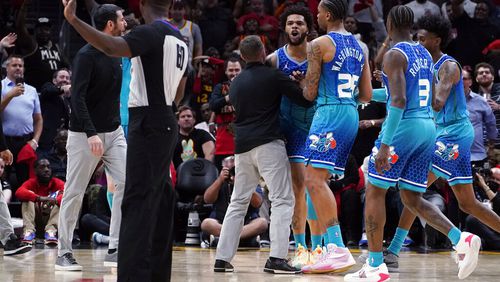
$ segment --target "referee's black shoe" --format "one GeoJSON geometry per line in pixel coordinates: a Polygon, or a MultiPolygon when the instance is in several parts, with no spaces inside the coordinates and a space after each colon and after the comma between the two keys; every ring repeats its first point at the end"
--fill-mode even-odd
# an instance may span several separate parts
{"type": "Polygon", "coordinates": [[[264,271],[265,272],[276,274],[298,274],[302,273],[301,269],[291,266],[286,259],[275,258],[273,257],[269,257],[267,261],[265,266],[264,271]]]}
{"type": "Polygon", "coordinates": [[[214,272],[234,272],[234,267],[228,262],[222,260],[216,259],[214,266],[214,272]]]}

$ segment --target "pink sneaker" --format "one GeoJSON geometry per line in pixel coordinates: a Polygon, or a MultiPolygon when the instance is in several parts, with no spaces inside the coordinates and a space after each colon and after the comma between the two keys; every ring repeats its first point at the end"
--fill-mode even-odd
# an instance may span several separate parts
{"type": "Polygon", "coordinates": [[[356,263],[349,250],[346,248],[337,247],[335,244],[328,244],[327,248],[327,252],[323,258],[314,264],[306,266],[302,268],[303,273],[334,273],[347,271],[350,268],[356,263]]]}

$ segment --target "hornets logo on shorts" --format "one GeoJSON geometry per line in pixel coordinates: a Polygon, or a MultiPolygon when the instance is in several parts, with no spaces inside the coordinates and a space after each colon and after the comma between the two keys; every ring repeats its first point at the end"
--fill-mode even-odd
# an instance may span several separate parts
{"type": "MultiPolygon", "coordinates": [[[[394,146],[390,146],[390,155],[388,159],[389,163],[393,165],[394,164],[398,161],[399,157],[395,150],[394,146]]],[[[370,157],[370,162],[375,163],[375,157],[379,151],[377,147],[373,147],[371,156],[370,157]]]]}
{"type": "Polygon", "coordinates": [[[437,140],[436,144],[436,148],[434,153],[443,160],[446,161],[455,160],[458,158],[459,154],[459,146],[458,144],[448,143],[446,145],[442,142],[437,140]]]}
{"type": "Polygon", "coordinates": [[[312,142],[309,147],[312,151],[313,150],[320,152],[327,152],[328,150],[336,148],[337,144],[335,139],[333,137],[333,133],[331,132],[327,132],[329,133],[325,133],[318,135],[320,136],[314,135],[315,134],[309,136],[309,138],[312,142]]]}

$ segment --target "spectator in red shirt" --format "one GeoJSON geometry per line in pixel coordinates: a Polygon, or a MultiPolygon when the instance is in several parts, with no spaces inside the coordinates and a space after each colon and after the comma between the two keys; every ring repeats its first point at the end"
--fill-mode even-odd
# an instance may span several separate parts
{"type": "Polygon", "coordinates": [[[216,133],[215,152],[214,162],[220,172],[222,168],[222,160],[229,156],[234,155],[234,133],[232,127],[235,117],[235,113],[234,108],[229,101],[229,89],[231,82],[241,71],[243,67],[243,63],[239,56],[235,55],[227,59],[225,63],[225,73],[228,79],[228,80],[215,86],[210,102],[210,108],[215,114],[216,133]]]}
{"type": "Polygon", "coordinates": [[[59,215],[59,208],[61,203],[64,186],[64,182],[57,178],[52,177],[52,171],[50,167],[50,162],[46,159],[38,159],[34,165],[36,177],[31,178],[22,184],[14,194],[22,203],[22,213],[24,228],[24,235],[23,242],[30,243],[35,239],[35,222],[43,221],[45,225],[45,244],[57,244],[57,226],[59,215]]]}
{"type": "Polygon", "coordinates": [[[265,12],[263,0],[251,0],[250,2],[252,13],[242,16],[238,21],[237,28],[240,33],[244,32],[243,31],[243,24],[247,21],[246,17],[253,17],[257,16],[259,23],[259,32],[265,34],[275,45],[278,39],[279,31],[279,21],[273,16],[267,15],[265,12]]]}

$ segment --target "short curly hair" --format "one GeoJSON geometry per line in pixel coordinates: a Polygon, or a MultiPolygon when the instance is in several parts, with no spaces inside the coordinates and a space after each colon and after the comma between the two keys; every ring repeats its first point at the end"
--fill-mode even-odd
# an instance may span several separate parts
{"type": "Polygon", "coordinates": [[[288,16],[296,14],[296,15],[300,15],[303,16],[306,23],[309,31],[313,28],[313,18],[311,13],[308,8],[301,6],[295,5],[293,5],[289,7],[280,15],[280,27],[283,32],[285,29],[288,16]]]}
{"type": "Polygon", "coordinates": [[[442,51],[447,46],[450,40],[451,23],[446,19],[441,16],[433,15],[422,17],[418,20],[417,25],[417,29],[422,29],[432,33],[441,39],[440,48],[442,51]]]}

